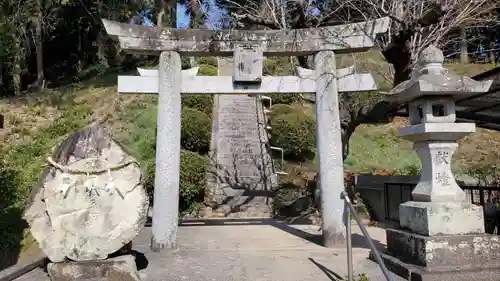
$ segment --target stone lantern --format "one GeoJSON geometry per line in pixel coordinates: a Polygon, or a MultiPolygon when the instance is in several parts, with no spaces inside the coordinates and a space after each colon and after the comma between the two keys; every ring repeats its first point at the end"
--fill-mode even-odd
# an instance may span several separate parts
{"type": "Polygon", "coordinates": [[[442,51],[431,45],[421,53],[415,71],[410,79],[396,86],[391,92],[391,99],[402,104],[408,104],[410,126],[399,129],[399,136],[414,143],[414,148],[422,164],[421,178],[412,193],[412,201],[401,204],[399,208],[400,229],[387,229],[387,253],[383,256],[390,267],[405,275],[408,280],[415,280],[410,275],[418,275],[419,280],[439,280],[448,274],[454,280],[462,280],[462,275],[470,281],[470,276],[459,272],[484,268],[500,266],[500,244],[497,237],[484,233],[484,220],[482,207],[467,202],[466,195],[456,182],[451,170],[451,159],[458,146],[457,141],[475,131],[475,123],[456,123],[455,106],[456,100],[487,92],[491,85],[492,81],[476,81],[467,77],[451,75],[443,67],[444,58],[442,51]]]}

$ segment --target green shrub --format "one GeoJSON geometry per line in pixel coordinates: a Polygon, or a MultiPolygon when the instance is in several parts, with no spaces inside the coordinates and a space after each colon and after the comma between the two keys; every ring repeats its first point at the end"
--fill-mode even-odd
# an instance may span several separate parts
{"type": "Polygon", "coordinates": [[[26,222],[22,218],[22,208],[13,206],[8,207],[0,210],[0,271],[16,263],[23,248],[23,241],[27,227],[26,222]]]}
{"type": "Polygon", "coordinates": [[[462,173],[469,176],[481,185],[493,186],[497,186],[500,182],[500,166],[496,164],[476,163],[470,165],[464,169],[463,169],[462,173]]]}
{"type": "Polygon", "coordinates": [[[218,70],[216,66],[208,65],[200,65],[199,71],[198,74],[200,76],[217,76],[218,74],[218,70]]]}
{"type": "Polygon", "coordinates": [[[192,108],[200,111],[210,116],[212,115],[213,103],[213,99],[212,95],[186,95],[182,97],[182,106],[192,108]]]}
{"type": "Polygon", "coordinates": [[[180,200],[179,205],[181,212],[185,212],[193,210],[196,206],[196,205],[204,201],[204,190],[206,183],[206,176],[208,165],[208,159],[205,157],[193,152],[185,150],[181,150],[180,177],[180,200]]]}
{"type": "Polygon", "coordinates": [[[311,159],[314,157],[315,143],[315,121],[304,113],[295,112],[277,116],[271,120],[271,144],[274,146],[280,147],[284,149],[285,157],[291,160],[297,160],[301,161],[311,159]]]}
{"type": "Polygon", "coordinates": [[[185,107],[182,109],[181,122],[182,127],[181,130],[181,144],[182,148],[187,150],[204,154],[208,152],[210,142],[211,134],[211,121],[208,115],[198,110],[190,108],[185,107]]]}
{"type": "Polygon", "coordinates": [[[405,176],[416,176],[421,175],[422,169],[421,170],[421,165],[417,164],[410,164],[401,168],[395,169],[392,174],[392,175],[405,176]]]}
{"type": "Polygon", "coordinates": [[[135,153],[137,154],[137,158],[140,162],[142,166],[144,175],[144,186],[148,194],[150,199],[150,203],[152,203],[154,186],[154,181],[156,157],[156,137],[154,132],[145,131],[142,138],[135,141],[133,145],[135,153]]]}
{"type": "Polygon", "coordinates": [[[312,206],[311,202],[312,203],[306,187],[300,186],[288,181],[281,183],[277,191],[272,203],[274,214],[287,217],[297,217],[303,214],[312,206]]]}
{"type": "Polygon", "coordinates": [[[272,106],[271,111],[268,115],[270,120],[271,120],[275,117],[286,114],[293,113],[298,113],[303,112],[303,108],[293,106],[286,104],[276,104],[272,106]]]}
{"type": "Polygon", "coordinates": [[[292,104],[297,102],[301,99],[300,98],[299,94],[278,93],[277,93],[276,94],[272,94],[268,95],[272,98],[272,102],[276,104],[292,104]]]}
{"type": "Polygon", "coordinates": [[[23,230],[27,227],[25,223],[22,219],[22,209],[15,205],[19,205],[19,202],[23,201],[24,194],[18,190],[23,183],[22,181],[21,174],[22,169],[13,169],[7,165],[0,163],[0,247],[0,271],[3,269],[16,263],[22,248],[21,242],[23,238],[23,230]]]}
{"type": "Polygon", "coordinates": [[[201,65],[208,65],[212,66],[217,67],[218,63],[217,62],[217,58],[215,57],[197,57],[196,59],[198,64],[201,65]]]}
{"type": "Polygon", "coordinates": [[[10,167],[6,166],[4,163],[0,163],[0,210],[4,210],[18,202],[24,199],[21,195],[17,189],[19,186],[23,184],[19,170],[15,170],[10,167]]]}
{"type": "MultiPolygon", "coordinates": [[[[179,211],[181,214],[192,210],[199,203],[203,201],[204,197],[204,191],[206,175],[208,164],[208,159],[194,152],[185,150],[181,150],[180,169],[180,188],[179,211]]],[[[143,155],[144,177],[144,183],[150,197],[150,202],[153,203],[155,170],[155,157],[154,148],[155,144],[154,141],[148,145],[154,149],[146,149],[148,155],[143,155]]]]}
{"type": "Polygon", "coordinates": [[[263,65],[263,74],[266,75],[280,76],[293,75],[294,66],[291,64],[290,59],[289,57],[268,57],[264,60],[263,65]]]}

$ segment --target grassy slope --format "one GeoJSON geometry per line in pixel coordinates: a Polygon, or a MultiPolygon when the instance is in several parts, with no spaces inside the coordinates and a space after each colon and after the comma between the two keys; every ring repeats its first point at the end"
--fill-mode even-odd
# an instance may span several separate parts
{"type": "MultiPolygon", "coordinates": [[[[391,124],[377,125],[363,125],[357,128],[350,141],[350,155],[346,161],[346,167],[358,172],[372,172],[376,170],[391,170],[400,169],[410,165],[420,165],[417,155],[413,150],[411,143],[397,137],[397,128],[407,125],[406,118],[396,118],[391,124]]],[[[454,172],[460,172],[465,168],[478,163],[485,164],[496,164],[499,155],[497,151],[500,147],[498,139],[500,135],[498,132],[478,128],[475,133],[463,139],[459,148],[454,157],[454,172]]],[[[388,64],[383,62],[379,54],[374,52],[369,52],[361,55],[354,60],[347,57],[342,61],[344,66],[355,63],[360,71],[373,73],[381,91],[389,91],[391,86],[390,68],[388,64]]],[[[490,64],[469,64],[465,66],[457,63],[449,63],[444,66],[453,74],[472,76],[490,69],[495,66],[490,64]]]]}
{"type": "MultiPolygon", "coordinates": [[[[411,166],[420,166],[420,162],[410,143],[397,137],[397,128],[407,125],[406,118],[395,118],[391,124],[369,125],[360,125],[350,139],[350,154],[345,163],[345,168],[358,173],[385,173],[411,166]]],[[[478,128],[475,133],[463,139],[454,159],[453,166],[455,173],[462,173],[464,168],[480,164],[498,164],[500,145],[500,133],[493,131],[478,128]]],[[[390,91],[392,78],[390,66],[382,60],[379,52],[367,52],[356,56],[346,55],[337,58],[338,68],[354,65],[359,73],[368,72],[373,74],[380,91],[390,91]]],[[[469,64],[465,66],[457,63],[449,63],[444,66],[453,74],[472,76],[490,69],[495,65],[483,64],[469,64]]],[[[315,170],[313,165],[287,163],[285,170],[291,175],[287,178],[295,181],[299,178],[311,178],[315,170]]],[[[314,108],[306,108],[308,113],[314,116],[314,108]]]]}
{"type": "Polygon", "coordinates": [[[5,115],[6,128],[3,133],[0,145],[0,152],[4,165],[0,175],[0,180],[2,188],[0,192],[0,206],[6,205],[11,207],[0,210],[0,268],[12,264],[18,256],[19,252],[28,249],[29,254],[37,255],[36,250],[31,250],[33,242],[20,218],[22,208],[29,192],[38,179],[45,164],[45,159],[60,139],[95,120],[101,120],[115,138],[129,147],[139,160],[143,160],[137,152],[148,148],[143,145],[146,138],[154,137],[156,122],[156,106],[155,97],[147,96],[134,96],[116,97],[116,75],[93,79],[82,84],[48,91],[35,97],[27,97],[4,100],[0,101],[0,109],[5,115]]]}
{"type": "MultiPolygon", "coordinates": [[[[11,184],[4,182],[3,186],[10,185],[16,190],[4,191],[0,195],[5,198],[5,193],[17,194],[6,203],[11,206],[11,211],[0,212],[0,222],[17,217],[27,195],[39,176],[52,147],[63,137],[95,120],[101,120],[115,138],[131,149],[132,153],[142,161],[140,151],[151,148],[144,145],[147,138],[154,138],[156,122],[156,98],[152,96],[116,96],[116,76],[111,75],[93,79],[80,84],[48,91],[40,95],[0,100],[0,109],[5,115],[6,126],[0,144],[0,153],[4,163],[15,175],[15,183],[11,184]]],[[[351,139],[351,154],[346,162],[346,167],[359,172],[368,172],[377,169],[390,169],[400,168],[418,161],[409,143],[397,138],[395,133],[402,120],[398,119],[397,123],[375,126],[360,126],[351,139]]],[[[464,140],[457,158],[459,164],[496,161],[496,155],[498,133],[486,130],[481,130],[464,140]]],[[[358,68],[365,71],[372,70],[383,90],[390,87],[384,81],[384,72],[380,73],[381,67],[369,56],[363,62],[359,57],[356,61],[358,68]]],[[[469,65],[465,67],[452,64],[451,68],[456,72],[467,70],[466,74],[471,75],[491,67],[486,65],[469,65]]],[[[294,176],[314,171],[314,165],[303,164],[287,166],[294,176]]],[[[23,240],[22,248],[28,247],[31,241],[22,238],[27,234],[17,232],[19,243],[23,240]]],[[[345,57],[340,60],[341,66],[347,66],[353,62],[351,57],[345,57]]]]}

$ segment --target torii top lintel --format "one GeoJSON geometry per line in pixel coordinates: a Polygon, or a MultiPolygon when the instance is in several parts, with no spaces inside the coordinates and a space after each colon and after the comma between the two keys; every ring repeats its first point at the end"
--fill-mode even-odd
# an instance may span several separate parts
{"type": "Polygon", "coordinates": [[[235,30],[231,29],[219,30],[184,29],[147,27],[138,25],[128,24],[103,19],[103,23],[108,35],[120,42],[121,48],[127,52],[145,54],[157,54],[162,51],[177,51],[183,55],[200,56],[233,56],[234,46],[238,44],[250,44],[260,47],[265,55],[308,55],[319,51],[330,50],[340,53],[349,53],[365,51],[374,46],[374,41],[377,35],[387,32],[390,24],[390,17],[383,17],[375,20],[334,26],[315,28],[288,30],[235,30]]]}

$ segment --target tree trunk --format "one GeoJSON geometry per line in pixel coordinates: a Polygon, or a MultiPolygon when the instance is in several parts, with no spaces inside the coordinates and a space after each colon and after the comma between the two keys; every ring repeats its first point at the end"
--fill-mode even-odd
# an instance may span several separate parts
{"type": "Polygon", "coordinates": [[[42,10],[42,1],[38,0],[35,5],[34,10],[32,25],[34,37],[35,50],[36,54],[37,77],[34,85],[33,86],[33,91],[37,92],[41,91],[44,87],[45,78],[44,75],[43,50],[42,24],[43,19],[42,10]]]}
{"type": "Polygon", "coordinates": [[[14,94],[15,96],[19,96],[21,93],[21,86],[22,88],[21,81],[21,76],[22,72],[21,65],[21,58],[17,57],[16,57],[14,65],[13,74],[13,86],[14,94]]]}
{"type": "MultiPolygon", "coordinates": [[[[111,56],[106,55],[108,50],[107,45],[107,39],[104,28],[102,27],[97,35],[95,41],[97,48],[97,62],[102,66],[106,68],[110,68],[110,63],[114,66],[119,63],[119,60],[123,57],[118,53],[120,48],[114,48],[111,56]],[[111,61],[108,60],[108,57],[114,57],[111,61]]],[[[97,1],[96,6],[96,11],[97,13],[102,10],[103,5],[103,1],[97,1]]]]}
{"type": "Polygon", "coordinates": [[[165,1],[163,1],[164,9],[165,11],[169,11],[170,17],[170,23],[169,23],[171,27],[176,28],[177,26],[176,9],[177,11],[177,2],[173,1],[170,1],[170,3],[173,5],[169,7],[169,1],[165,1]]]}
{"type": "Polygon", "coordinates": [[[161,9],[160,7],[160,10],[157,16],[157,22],[156,26],[161,29],[163,26],[163,19],[165,12],[162,7],[161,9]]]}
{"type": "MultiPolygon", "coordinates": [[[[203,26],[204,22],[200,20],[202,16],[202,12],[199,5],[200,5],[198,1],[195,1],[192,0],[188,1],[188,8],[190,15],[190,21],[188,29],[189,28],[200,28],[200,26],[203,26]]],[[[196,59],[193,55],[193,57],[189,57],[190,67],[196,67],[197,65],[196,59]]]]}
{"type": "Polygon", "coordinates": [[[467,34],[465,26],[461,26],[460,29],[460,44],[461,62],[462,64],[466,64],[469,62],[468,53],[467,34]]]}
{"type": "Polygon", "coordinates": [[[81,29],[79,29],[78,32],[78,55],[78,59],[76,68],[78,72],[81,72],[83,68],[83,64],[82,61],[86,60],[86,57],[83,51],[82,45],[83,41],[82,39],[83,35],[81,29]]]}
{"type": "Polygon", "coordinates": [[[491,40],[491,41],[489,45],[490,47],[489,53],[489,57],[490,63],[494,63],[496,62],[495,53],[495,45],[494,40],[489,39],[491,40]]]}
{"type": "MultiPolygon", "coordinates": [[[[97,55],[98,63],[103,66],[108,67],[109,67],[109,63],[107,59],[106,52],[106,38],[104,34],[103,35],[104,30],[100,30],[95,40],[97,47],[97,55]]],[[[116,60],[113,64],[114,65],[118,63],[116,60]]]]}
{"type": "Polygon", "coordinates": [[[400,37],[395,37],[390,45],[382,51],[382,53],[389,64],[390,63],[394,68],[394,76],[393,85],[394,87],[403,82],[409,79],[412,71],[411,65],[412,65],[411,53],[408,39],[400,37]]]}
{"type": "Polygon", "coordinates": [[[21,80],[22,72],[22,68],[23,60],[25,60],[24,56],[20,55],[19,52],[21,52],[21,45],[20,38],[15,38],[13,44],[13,49],[17,51],[18,53],[14,55],[13,62],[12,72],[13,90],[15,96],[19,96],[21,94],[22,84],[22,78],[21,80]]]}
{"type": "MultiPolygon", "coordinates": [[[[169,1],[163,0],[158,0],[156,1],[156,5],[158,8],[157,21],[156,25],[158,28],[162,28],[169,25],[173,20],[173,22],[172,27],[176,27],[175,23],[176,15],[176,11],[175,6],[172,10],[169,6],[169,1]],[[166,18],[170,15],[170,19],[166,18]]],[[[173,2],[173,5],[176,5],[176,2],[173,2]]]]}
{"type": "Polygon", "coordinates": [[[287,29],[288,27],[286,19],[286,10],[287,2],[286,0],[282,0],[281,3],[280,7],[281,7],[280,11],[281,17],[281,24],[283,29],[287,29]]]}

